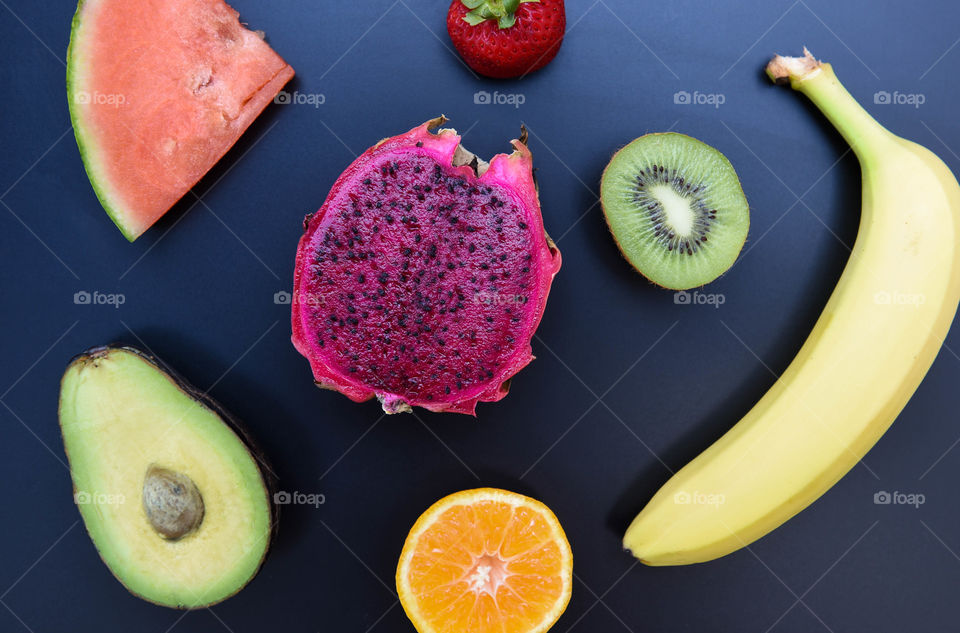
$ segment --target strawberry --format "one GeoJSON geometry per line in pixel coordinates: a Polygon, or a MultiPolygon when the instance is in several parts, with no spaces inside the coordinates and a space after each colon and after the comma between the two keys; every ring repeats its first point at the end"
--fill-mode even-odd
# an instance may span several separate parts
{"type": "Polygon", "coordinates": [[[454,45],[469,67],[478,73],[493,78],[519,77],[542,68],[555,57],[561,45],[565,31],[565,13],[564,0],[453,0],[448,10],[447,28],[454,45]]]}

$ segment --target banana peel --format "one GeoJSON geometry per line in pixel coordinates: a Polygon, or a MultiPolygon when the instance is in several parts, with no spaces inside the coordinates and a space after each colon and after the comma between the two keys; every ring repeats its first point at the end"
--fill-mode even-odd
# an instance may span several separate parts
{"type": "Polygon", "coordinates": [[[807,507],[845,475],[883,435],[914,393],[941,348],[960,302],[960,186],[948,167],[928,149],[892,134],[871,117],[842,86],[829,63],[818,62],[806,49],[803,57],[775,57],[766,68],[770,78],[806,95],[840,132],[856,154],[862,169],[862,208],[858,236],[845,269],[822,314],[798,355],[771,389],[730,431],[676,474],[656,494],[628,528],[623,546],[648,565],[680,565],[709,561],[735,551],[764,536],[807,507]]]}

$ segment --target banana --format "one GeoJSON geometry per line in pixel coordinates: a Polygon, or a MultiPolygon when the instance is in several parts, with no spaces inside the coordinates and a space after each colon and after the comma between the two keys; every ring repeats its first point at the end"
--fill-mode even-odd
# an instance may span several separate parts
{"type": "Polygon", "coordinates": [[[677,565],[705,562],[736,551],[772,531],[821,496],[861,459],[889,427],[921,382],[943,343],[960,301],[960,187],[948,167],[928,149],[892,134],[873,119],[841,85],[829,64],[818,62],[805,48],[804,57],[775,57],[767,67],[768,76],[808,96],[845,138],[859,159],[862,172],[862,213],[856,242],[842,275],[823,312],[799,353],[778,381],[739,423],[669,480],[638,515],[625,534],[624,546],[647,565],[677,565]]]}

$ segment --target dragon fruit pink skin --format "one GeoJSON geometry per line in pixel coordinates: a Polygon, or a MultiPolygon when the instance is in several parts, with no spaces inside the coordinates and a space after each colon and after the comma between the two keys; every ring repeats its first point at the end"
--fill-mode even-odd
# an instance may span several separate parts
{"type": "Polygon", "coordinates": [[[292,311],[293,345],[309,360],[317,386],[337,390],[358,403],[377,396],[387,414],[410,410],[414,407],[475,415],[476,403],[498,401],[507,394],[510,379],[533,359],[530,341],[540,321],[552,281],[561,264],[561,255],[544,230],[526,137],[512,141],[514,152],[495,156],[488,165],[462,148],[456,130],[438,128],[447,120],[440,116],[402,135],[381,141],[355,160],[337,180],[320,210],[306,218],[295,265],[292,311]]]}

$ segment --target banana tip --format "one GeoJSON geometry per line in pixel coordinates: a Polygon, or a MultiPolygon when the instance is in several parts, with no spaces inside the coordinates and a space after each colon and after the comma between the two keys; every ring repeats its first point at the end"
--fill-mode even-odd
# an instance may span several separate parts
{"type": "Polygon", "coordinates": [[[766,66],[766,73],[773,82],[779,85],[788,84],[793,80],[801,79],[818,69],[821,64],[804,45],[802,57],[795,57],[775,55],[766,66]]]}

